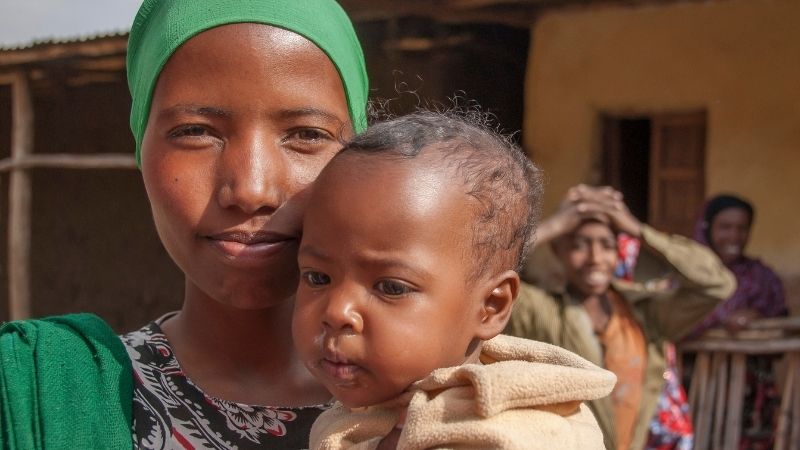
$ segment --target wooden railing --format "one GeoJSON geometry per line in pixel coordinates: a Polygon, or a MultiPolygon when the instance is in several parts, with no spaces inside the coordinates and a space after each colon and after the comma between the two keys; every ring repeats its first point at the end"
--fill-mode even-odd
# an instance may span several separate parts
{"type": "Polygon", "coordinates": [[[31,276],[30,272],[31,260],[31,227],[32,191],[31,170],[44,168],[97,170],[102,169],[119,169],[134,170],[138,167],[133,154],[66,154],[60,153],[34,154],[34,117],[33,102],[28,73],[21,70],[10,73],[0,73],[0,85],[9,84],[11,88],[12,119],[11,130],[11,148],[10,157],[0,160],[0,177],[8,172],[9,179],[8,238],[8,274],[9,318],[13,320],[30,318],[32,313],[31,296],[31,276]]]}
{"type": "Polygon", "coordinates": [[[696,353],[689,391],[689,398],[695,430],[695,449],[738,450],[742,432],[743,404],[745,390],[746,360],[748,356],[763,355],[781,355],[784,360],[781,393],[781,400],[775,436],[775,450],[800,450],[800,316],[787,318],[763,319],[751,324],[747,329],[733,335],[722,332],[712,333],[702,339],[681,344],[678,349],[682,353],[696,353]]]}

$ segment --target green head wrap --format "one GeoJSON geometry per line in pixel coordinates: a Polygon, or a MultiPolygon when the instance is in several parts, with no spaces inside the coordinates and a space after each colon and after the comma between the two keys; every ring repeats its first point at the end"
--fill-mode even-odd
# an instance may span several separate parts
{"type": "Polygon", "coordinates": [[[338,71],[345,91],[351,120],[356,133],[366,129],[366,104],[368,93],[368,82],[362,50],[351,23],[343,9],[333,0],[144,0],[133,23],[128,41],[127,64],[128,83],[132,98],[130,125],[136,141],[136,162],[141,164],[141,145],[150,110],[152,96],[159,74],[169,58],[181,45],[194,36],[206,30],[222,25],[236,23],[260,23],[287,29],[308,39],[326,53],[338,71]]]}

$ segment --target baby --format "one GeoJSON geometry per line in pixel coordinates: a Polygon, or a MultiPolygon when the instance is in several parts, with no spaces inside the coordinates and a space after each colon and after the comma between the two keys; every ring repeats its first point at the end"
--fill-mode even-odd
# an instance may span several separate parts
{"type": "Polygon", "coordinates": [[[506,326],[520,283],[518,273],[532,239],[542,189],[540,173],[518,147],[477,120],[450,113],[420,112],[377,124],[348,144],[322,172],[311,190],[299,252],[300,281],[293,322],[294,341],[306,366],[339,401],[319,417],[311,432],[311,449],[378,448],[415,449],[435,447],[529,449],[603,449],[603,437],[593,415],[582,402],[606,396],[615,384],[614,375],[563,349],[533,341],[498,335],[506,326]]]}

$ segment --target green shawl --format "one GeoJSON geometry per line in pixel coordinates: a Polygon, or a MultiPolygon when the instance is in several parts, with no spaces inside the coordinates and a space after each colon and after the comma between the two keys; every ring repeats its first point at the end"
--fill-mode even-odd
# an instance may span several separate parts
{"type": "Polygon", "coordinates": [[[368,94],[368,82],[363,53],[352,25],[344,10],[333,0],[144,0],[134,21],[129,38],[127,58],[128,83],[132,98],[130,125],[136,141],[136,161],[141,162],[141,145],[149,115],[152,97],[159,74],[170,57],[180,46],[194,36],[206,30],[222,25],[236,23],[260,23],[287,29],[308,39],[326,53],[338,71],[343,85],[354,130],[359,133],[367,127],[366,106],[368,94]]]}
{"type": "Polygon", "coordinates": [[[76,314],[37,320],[4,323],[0,330],[0,449],[128,449],[133,447],[132,430],[132,408],[133,384],[131,363],[123,344],[111,328],[97,316],[86,314],[76,314]]]}

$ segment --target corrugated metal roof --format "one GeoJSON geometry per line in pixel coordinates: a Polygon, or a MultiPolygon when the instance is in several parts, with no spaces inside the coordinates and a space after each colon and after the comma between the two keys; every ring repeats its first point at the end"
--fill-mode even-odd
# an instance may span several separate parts
{"type": "Polygon", "coordinates": [[[26,43],[9,44],[7,45],[0,44],[0,52],[23,50],[27,50],[42,46],[67,44],[84,42],[113,37],[122,37],[127,36],[128,32],[127,28],[122,30],[104,31],[94,32],[72,36],[60,37],[54,37],[38,38],[26,43]]]}

